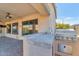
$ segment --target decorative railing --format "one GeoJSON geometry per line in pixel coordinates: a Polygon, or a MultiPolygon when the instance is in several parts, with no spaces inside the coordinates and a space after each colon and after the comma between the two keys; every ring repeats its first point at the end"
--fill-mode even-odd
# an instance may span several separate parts
{"type": "Polygon", "coordinates": [[[58,40],[76,40],[76,32],[71,30],[56,30],[55,39],[58,40]]]}

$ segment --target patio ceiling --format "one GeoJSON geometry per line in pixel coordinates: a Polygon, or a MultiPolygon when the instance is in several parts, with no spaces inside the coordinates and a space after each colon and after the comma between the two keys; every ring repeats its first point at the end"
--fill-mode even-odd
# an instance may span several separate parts
{"type": "Polygon", "coordinates": [[[12,20],[17,18],[29,15],[35,13],[39,13],[41,15],[48,15],[48,13],[44,5],[40,3],[38,4],[36,4],[32,3],[34,4],[21,3],[0,3],[0,21],[4,21],[3,22],[8,20],[12,20]],[[10,13],[12,18],[10,19],[6,19],[5,17],[8,11],[8,13],[10,13]]]}

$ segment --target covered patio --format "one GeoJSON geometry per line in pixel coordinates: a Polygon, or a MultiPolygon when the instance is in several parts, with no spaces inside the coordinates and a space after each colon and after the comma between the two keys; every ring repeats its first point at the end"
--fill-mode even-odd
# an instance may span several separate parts
{"type": "Polygon", "coordinates": [[[41,55],[40,56],[48,55],[52,56],[53,52],[52,54],[52,44],[54,40],[55,34],[55,24],[56,14],[55,5],[52,3],[37,3],[39,4],[31,3],[26,4],[28,3],[3,3],[1,4],[0,5],[0,48],[1,46],[0,51],[0,55],[3,55],[8,56],[6,55],[10,56],[8,55],[15,56],[31,56],[29,55],[33,56],[34,54],[34,56],[39,55],[37,56],[41,55]],[[41,53],[40,51],[41,49],[41,53]]]}

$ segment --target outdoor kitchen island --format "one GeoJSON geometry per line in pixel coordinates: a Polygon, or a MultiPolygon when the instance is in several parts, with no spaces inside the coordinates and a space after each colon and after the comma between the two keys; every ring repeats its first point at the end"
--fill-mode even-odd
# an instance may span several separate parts
{"type": "Polygon", "coordinates": [[[23,40],[23,47],[24,51],[23,49],[24,53],[22,54],[26,55],[35,56],[52,56],[52,44],[54,41],[54,39],[52,38],[54,38],[52,34],[46,33],[38,33],[40,34],[36,34],[24,36],[24,37],[27,39],[23,40]]]}

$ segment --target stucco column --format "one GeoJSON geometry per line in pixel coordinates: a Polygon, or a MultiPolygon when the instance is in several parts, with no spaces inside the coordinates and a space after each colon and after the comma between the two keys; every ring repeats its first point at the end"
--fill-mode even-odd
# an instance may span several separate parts
{"type": "Polygon", "coordinates": [[[51,34],[54,35],[55,35],[55,28],[56,30],[55,23],[55,18],[54,20],[52,13],[49,17],[49,29],[51,34]]]}
{"type": "MultiPolygon", "coordinates": [[[[54,6],[53,4],[48,4],[50,3],[44,5],[48,8],[47,9],[49,14],[48,21],[49,25],[48,23],[49,27],[49,30],[52,36],[53,36],[52,40],[55,40],[55,36],[56,26],[56,16],[54,6]]],[[[51,42],[51,54],[54,55],[55,55],[55,50],[54,41],[52,42],[51,40],[50,44],[51,42]],[[53,50],[52,48],[53,46],[53,50]]]]}
{"type": "Polygon", "coordinates": [[[49,22],[48,26],[49,24],[49,29],[51,34],[55,35],[55,31],[56,27],[55,28],[56,22],[56,18],[54,6],[53,4],[48,4],[50,3],[44,5],[48,8],[47,9],[49,14],[48,22],[49,22]]]}
{"type": "Polygon", "coordinates": [[[22,23],[20,21],[18,24],[18,35],[21,36],[22,36],[22,23]]]}
{"type": "MultiPolygon", "coordinates": [[[[49,25],[50,31],[53,36],[54,41],[55,40],[55,36],[56,26],[55,28],[56,23],[55,16],[55,12],[52,6],[48,4],[50,8],[50,12],[49,21],[49,25]]],[[[53,46],[52,54],[55,55],[55,48],[54,44],[52,44],[53,46]]],[[[50,42],[53,43],[55,42],[50,42]]]]}
{"type": "Polygon", "coordinates": [[[50,16],[49,20],[50,26],[50,30],[53,35],[55,35],[55,31],[56,29],[55,24],[56,26],[56,21],[55,16],[56,18],[55,13],[55,12],[53,8],[55,8],[49,5],[50,7],[50,16]]]}

